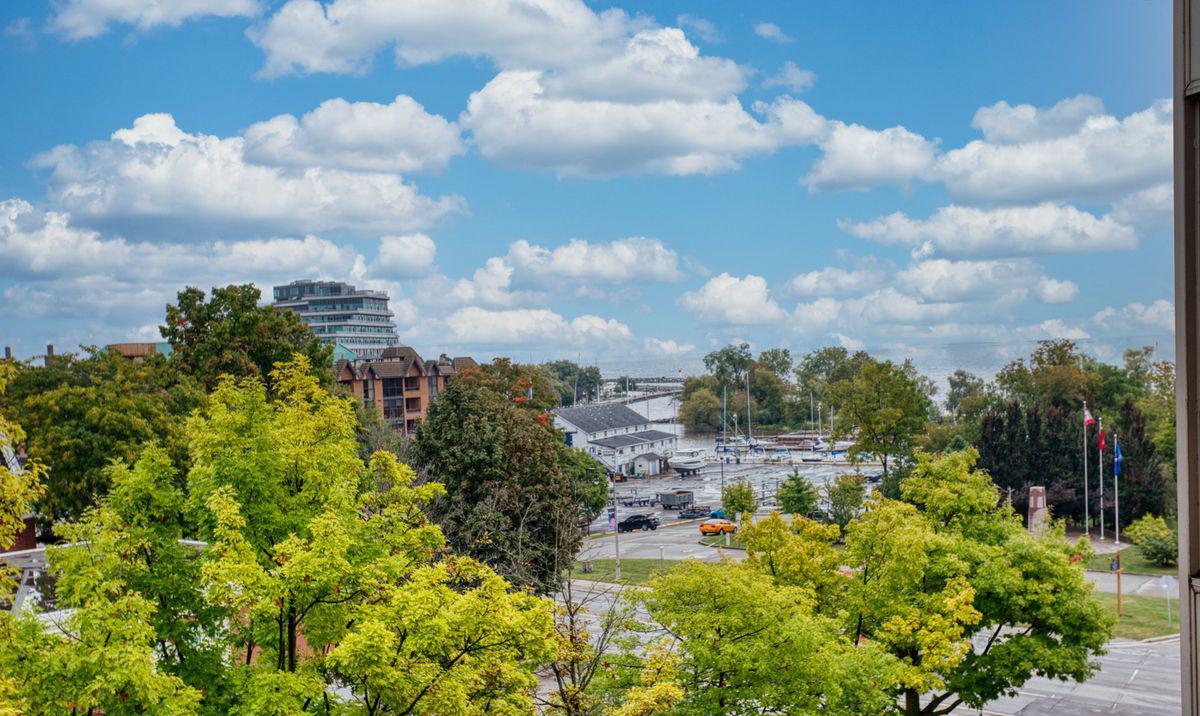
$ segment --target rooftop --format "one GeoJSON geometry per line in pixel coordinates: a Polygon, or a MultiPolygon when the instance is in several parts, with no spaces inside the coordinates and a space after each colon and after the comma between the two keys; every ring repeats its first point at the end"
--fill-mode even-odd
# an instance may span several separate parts
{"type": "Polygon", "coordinates": [[[649,424],[648,419],[625,405],[619,404],[598,404],[581,406],[557,408],[554,412],[558,417],[576,427],[583,432],[592,433],[600,431],[649,424]]]}
{"type": "Polygon", "coordinates": [[[614,436],[591,441],[591,444],[614,449],[634,446],[677,437],[673,434],[657,430],[650,430],[630,434],[614,436]]]}

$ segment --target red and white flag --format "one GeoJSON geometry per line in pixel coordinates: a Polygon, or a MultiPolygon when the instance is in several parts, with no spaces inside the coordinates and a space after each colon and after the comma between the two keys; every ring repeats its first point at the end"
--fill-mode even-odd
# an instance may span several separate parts
{"type": "Polygon", "coordinates": [[[1092,415],[1087,407],[1085,402],[1084,407],[1084,419],[1085,427],[1090,427],[1095,421],[1092,415]]]}

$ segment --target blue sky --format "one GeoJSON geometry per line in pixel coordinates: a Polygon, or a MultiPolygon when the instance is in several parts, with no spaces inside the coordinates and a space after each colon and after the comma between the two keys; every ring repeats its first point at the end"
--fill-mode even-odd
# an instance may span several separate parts
{"type": "Polygon", "coordinates": [[[605,363],[652,355],[660,366],[691,366],[709,348],[734,339],[801,352],[832,343],[915,360],[933,374],[959,364],[986,372],[1045,337],[1071,337],[1109,359],[1126,346],[1156,341],[1168,356],[1171,330],[1169,2],[849,3],[818,2],[589,4],[568,0],[259,1],[9,0],[0,7],[0,62],[10,99],[0,117],[0,337],[21,355],[86,343],[153,338],[165,305],[182,286],[254,281],[262,287],[300,277],[335,278],[391,291],[401,335],[421,351],[584,357],[605,363]]]}

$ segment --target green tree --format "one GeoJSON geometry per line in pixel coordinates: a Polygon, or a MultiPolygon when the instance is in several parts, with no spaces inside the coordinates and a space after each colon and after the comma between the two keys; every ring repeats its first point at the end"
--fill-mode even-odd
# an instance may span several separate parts
{"type": "Polygon", "coordinates": [[[730,518],[748,520],[757,509],[759,504],[751,484],[743,479],[724,486],[722,493],[722,501],[723,509],[730,518]]]}
{"type": "Polygon", "coordinates": [[[679,411],[679,418],[682,424],[689,430],[715,430],[720,426],[722,405],[719,397],[706,387],[699,387],[684,399],[679,411]]]}
{"type": "MultiPolygon", "coordinates": [[[[974,593],[970,604],[980,614],[973,627],[989,635],[987,641],[971,645],[960,662],[939,667],[936,675],[946,686],[934,689],[925,703],[915,710],[911,700],[907,701],[909,713],[937,714],[950,712],[961,703],[975,709],[998,697],[1013,693],[1035,673],[1050,678],[1085,680],[1095,671],[1094,660],[1111,636],[1112,618],[1088,597],[1092,587],[1083,574],[1081,564],[1072,560],[1088,547],[1068,544],[1059,527],[1038,538],[1029,534],[996,489],[986,472],[972,468],[978,456],[972,449],[937,457],[919,454],[911,476],[901,485],[904,499],[914,504],[937,538],[946,544],[950,561],[940,574],[962,574],[974,593]]],[[[915,571],[911,548],[895,542],[893,549],[868,548],[915,571]]],[[[948,583],[927,572],[920,588],[948,583]]]]}
{"type": "Polygon", "coordinates": [[[792,386],[771,370],[754,370],[750,375],[750,381],[753,410],[753,418],[756,425],[782,425],[788,419],[792,386]]]}
{"type": "Polygon", "coordinates": [[[862,364],[858,374],[850,379],[840,381],[832,386],[831,393],[838,407],[834,431],[836,437],[853,437],[852,453],[877,455],[882,462],[885,478],[893,459],[903,459],[910,456],[918,438],[926,428],[932,403],[917,381],[902,367],[898,367],[891,363],[868,360],[862,364]]]}
{"type": "Polygon", "coordinates": [[[320,341],[294,312],[260,305],[261,292],[252,284],[213,287],[210,298],[200,289],[189,287],[178,293],[176,304],[166,306],[166,320],[159,332],[172,346],[171,362],[211,389],[224,374],[240,377],[257,377],[268,383],[275,364],[290,361],[295,353],[306,356],[314,373],[325,383],[332,380],[332,347],[320,341]]]}
{"type": "MultiPolygon", "coordinates": [[[[61,536],[69,546],[48,548],[48,560],[56,579],[55,604],[65,615],[55,627],[68,639],[47,630],[45,623],[29,612],[10,622],[0,615],[0,682],[7,674],[19,687],[8,702],[19,713],[49,713],[164,714],[225,713],[227,687],[221,668],[229,646],[218,631],[228,614],[203,603],[195,548],[179,543],[182,500],[170,459],[161,448],[151,447],[132,471],[120,463],[108,468],[113,490],[99,506],[88,511],[79,523],[61,525],[61,536]],[[210,708],[201,709],[201,693],[206,691],[210,708]]],[[[0,688],[0,712],[4,712],[4,695],[0,688]]]]}
{"type": "Polygon", "coordinates": [[[246,656],[234,665],[245,711],[297,712],[329,698],[333,683],[350,687],[357,712],[485,712],[528,708],[533,677],[525,663],[549,656],[552,616],[547,602],[514,591],[488,567],[468,558],[442,555],[446,539],[422,510],[444,490],[437,482],[414,486],[414,473],[387,452],[376,453],[368,466],[359,459],[351,401],[330,395],[319,386],[303,356],[273,373],[278,398],[269,402],[263,384],[253,379],[222,380],[204,411],[189,422],[193,461],[189,478],[192,506],[207,515],[202,522],[212,547],[202,569],[208,595],[216,604],[242,616],[230,625],[231,635],[246,656]]]}
{"type": "Polygon", "coordinates": [[[55,633],[31,612],[5,621],[4,633],[0,635],[0,680],[15,685],[8,695],[0,691],[0,713],[100,713],[120,716],[150,713],[168,716],[184,716],[198,713],[202,693],[160,665],[159,647],[163,639],[154,632],[155,602],[133,589],[123,577],[123,556],[138,547],[125,530],[118,515],[103,507],[89,514],[85,523],[63,527],[62,536],[69,541],[86,540],[81,546],[48,548],[48,560],[56,576],[56,604],[64,612],[56,621],[55,633]]]}
{"type": "MultiPolygon", "coordinates": [[[[15,457],[15,446],[19,446],[26,437],[20,425],[7,419],[0,413],[0,552],[7,550],[15,543],[17,536],[24,527],[24,518],[31,511],[34,501],[43,493],[42,481],[46,475],[46,467],[37,461],[29,462],[16,470],[10,469],[9,456],[15,457]]],[[[10,361],[0,361],[0,398],[4,395],[16,369],[10,361]]],[[[6,601],[15,585],[10,578],[7,569],[0,564],[0,602],[6,601]]],[[[7,612],[0,611],[0,629],[4,629],[7,612]]],[[[0,696],[4,692],[0,684],[0,696]]]]}
{"type": "Polygon", "coordinates": [[[811,398],[815,402],[828,406],[833,398],[829,393],[829,388],[836,383],[854,378],[864,362],[868,359],[865,353],[850,354],[844,347],[825,347],[807,354],[796,364],[795,371],[797,386],[797,395],[801,402],[811,398]]]}
{"type": "Polygon", "coordinates": [[[819,494],[815,486],[800,474],[798,470],[794,469],[787,479],[781,483],[778,489],[778,497],[781,509],[786,513],[795,515],[810,516],[816,514],[819,509],[819,494]]]}
{"type": "Polygon", "coordinates": [[[607,484],[598,485],[599,467],[589,458],[565,446],[563,435],[552,427],[546,415],[523,407],[524,402],[499,392],[485,370],[458,376],[430,407],[426,420],[420,425],[411,447],[414,460],[430,477],[446,485],[446,495],[435,502],[432,509],[450,544],[458,551],[481,559],[509,580],[547,595],[557,589],[562,571],[572,562],[583,537],[578,517],[602,505],[607,484]]]}
{"type": "Polygon", "coordinates": [[[567,360],[557,360],[541,364],[538,368],[549,377],[551,385],[559,393],[559,405],[574,405],[576,402],[597,399],[604,380],[597,366],[584,367],[567,360]]]}
{"type": "MultiPolygon", "coordinates": [[[[1168,493],[1175,487],[1167,480],[1154,442],[1149,433],[1146,417],[1135,405],[1132,399],[1127,399],[1122,403],[1114,429],[1114,441],[1119,441],[1123,456],[1120,480],[1120,504],[1124,515],[1129,519],[1148,514],[1164,514],[1170,501],[1168,493]]],[[[1110,464],[1108,475],[1111,479],[1112,472],[1110,464]]]]}
{"type": "Polygon", "coordinates": [[[793,360],[790,350],[786,348],[772,348],[761,352],[757,362],[759,366],[769,371],[778,378],[786,380],[792,375],[793,367],[793,360]]]}
{"type": "Polygon", "coordinates": [[[752,362],[752,355],[748,344],[743,343],[738,345],[729,345],[716,351],[711,352],[704,357],[704,363],[707,370],[716,380],[719,388],[725,388],[732,392],[745,388],[746,377],[752,362]]]}
{"type": "Polygon", "coordinates": [[[851,521],[862,511],[866,493],[866,480],[864,476],[858,473],[841,473],[831,482],[827,482],[825,486],[825,494],[827,505],[827,516],[830,522],[844,530],[851,521]]]}
{"type": "MultiPolygon", "coordinates": [[[[855,714],[884,714],[892,709],[887,686],[895,662],[873,645],[855,646],[839,634],[837,621],[814,613],[810,592],[803,588],[778,584],[765,574],[730,562],[713,564],[690,561],[653,580],[638,597],[656,623],[663,625],[670,637],[656,646],[671,666],[655,681],[676,686],[678,700],[669,713],[682,715],[792,713],[855,714]]],[[[619,657],[618,666],[638,675],[647,662],[628,651],[619,657]]]]}
{"type": "Polygon", "coordinates": [[[554,651],[552,604],[515,589],[484,564],[448,552],[444,536],[423,511],[444,489],[432,481],[417,485],[413,471],[385,451],[361,461],[351,401],[323,391],[303,356],[275,371],[273,401],[260,380],[224,378],[188,427],[192,458],[187,495],[174,484],[171,464],[161,449],[150,447],[133,467],[111,466],[112,492],[80,522],[62,527],[68,545],[49,550],[51,569],[58,573],[58,605],[70,610],[60,622],[67,638],[49,631],[34,614],[0,622],[0,711],[21,713],[294,714],[309,712],[357,714],[446,713],[473,715],[532,712],[535,666],[550,659],[554,651]],[[180,542],[184,524],[199,524],[203,542],[180,542]]]}
{"type": "Polygon", "coordinates": [[[166,449],[178,467],[186,461],[186,445],[181,418],[197,406],[203,397],[195,382],[175,374],[161,356],[137,365],[116,354],[92,349],[88,357],[58,356],[48,368],[25,365],[16,369],[18,391],[4,400],[3,410],[10,415],[19,415],[28,432],[25,444],[28,454],[51,469],[45,478],[45,492],[37,504],[41,532],[48,534],[54,521],[77,519],[108,490],[108,478],[104,468],[114,459],[131,462],[145,443],[156,441],[166,449]]]}
{"type": "MultiPolygon", "coordinates": [[[[1175,369],[1174,364],[1166,361],[1152,363],[1147,378],[1147,390],[1137,406],[1146,417],[1146,429],[1163,464],[1165,478],[1172,486],[1175,482],[1176,444],[1175,369]]],[[[1173,505],[1172,494],[1173,490],[1168,489],[1168,500],[1173,505]]]]}
{"type": "Polygon", "coordinates": [[[950,713],[962,705],[975,709],[1000,696],[1013,694],[1033,675],[1083,681],[1095,670],[1094,659],[1111,635],[1112,619],[1088,597],[1091,587],[1076,559],[1088,547],[1068,544],[1059,527],[1042,536],[1030,535],[1000,496],[986,473],[972,468],[977,454],[969,450],[934,457],[919,452],[910,474],[900,486],[906,503],[877,497],[846,527],[844,552],[835,552],[836,527],[825,533],[801,517],[790,528],[776,515],[743,531],[748,553],[744,565],[771,575],[776,583],[814,590],[819,613],[838,620],[850,643],[867,642],[894,657],[896,669],[887,684],[906,714],[933,716],[950,713]],[[837,572],[842,565],[849,569],[849,579],[837,572]]]}
{"type": "Polygon", "coordinates": [[[626,376],[621,376],[616,379],[614,386],[614,394],[619,395],[624,395],[628,391],[633,391],[638,389],[638,383],[637,379],[626,376]]]}

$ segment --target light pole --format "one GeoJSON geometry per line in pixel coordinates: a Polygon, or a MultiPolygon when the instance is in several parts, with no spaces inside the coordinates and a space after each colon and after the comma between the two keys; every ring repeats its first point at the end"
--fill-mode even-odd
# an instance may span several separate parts
{"type": "Polygon", "coordinates": [[[615,486],[610,482],[609,509],[608,507],[609,520],[614,532],[614,573],[615,579],[619,582],[621,578],[620,551],[619,546],[619,523],[617,519],[617,507],[615,495],[613,492],[615,486]]]}

